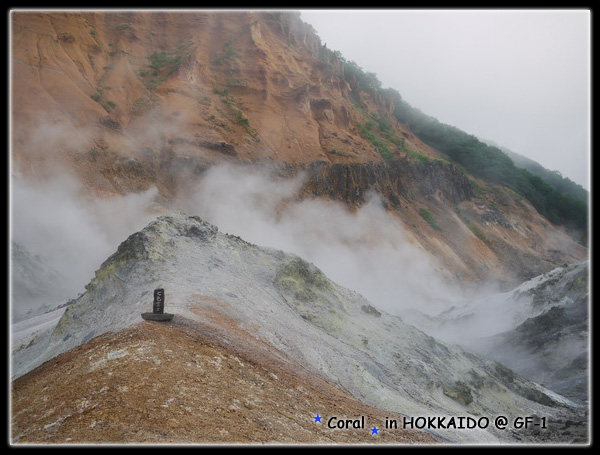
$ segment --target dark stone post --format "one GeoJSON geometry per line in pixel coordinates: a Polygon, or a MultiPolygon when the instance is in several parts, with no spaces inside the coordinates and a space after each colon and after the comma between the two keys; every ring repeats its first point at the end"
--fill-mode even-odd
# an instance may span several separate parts
{"type": "Polygon", "coordinates": [[[164,289],[155,289],[154,292],[153,313],[156,314],[163,314],[164,312],[164,289]]]}
{"type": "Polygon", "coordinates": [[[144,320],[159,321],[159,322],[172,320],[174,315],[168,313],[164,313],[165,297],[165,292],[163,288],[154,289],[153,313],[142,313],[141,315],[144,320]]]}

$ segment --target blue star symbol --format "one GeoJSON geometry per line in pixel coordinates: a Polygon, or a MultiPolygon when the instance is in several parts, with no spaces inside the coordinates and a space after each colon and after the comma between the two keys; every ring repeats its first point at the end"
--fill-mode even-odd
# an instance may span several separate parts
{"type": "Polygon", "coordinates": [[[319,422],[320,424],[321,420],[321,415],[320,417],[318,413],[315,418],[314,416],[313,418],[315,419],[315,423],[319,422]]]}
{"type": "Polygon", "coordinates": [[[375,426],[371,429],[372,435],[374,434],[378,434],[379,429],[375,426]]]}

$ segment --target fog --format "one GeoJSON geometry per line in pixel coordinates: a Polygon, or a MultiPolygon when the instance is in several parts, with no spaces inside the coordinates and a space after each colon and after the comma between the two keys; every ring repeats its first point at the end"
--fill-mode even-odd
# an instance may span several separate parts
{"type": "MultiPolygon", "coordinates": [[[[252,243],[296,254],[313,263],[334,281],[360,293],[381,309],[396,314],[407,308],[417,308],[427,313],[437,313],[461,298],[457,290],[451,288],[438,272],[432,259],[411,240],[400,220],[386,212],[376,194],[372,194],[367,202],[353,214],[341,203],[317,199],[299,199],[296,194],[302,183],[303,175],[286,179],[279,178],[258,167],[220,165],[211,168],[199,179],[182,182],[176,207],[216,225],[221,232],[236,235],[252,243]]],[[[156,188],[124,196],[107,198],[92,197],[84,191],[80,182],[67,172],[56,171],[51,177],[38,181],[26,181],[19,177],[12,178],[12,209],[11,238],[63,278],[63,299],[75,298],[84,288],[99,267],[129,235],[141,229],[155,218],[156,188]]],[[[33,305],[39,302],[13,302],[18,305],[33,305]]]]}
{"type": "MultiPolygon", "coordinates": [[[[52,122],[40,115],[35,129],[19,132],[19,152],[26,156],[19,164],[40,167],[22,171],[11,168],[10,195],[10,238],[41,265],[35,270],[11,269],[11,286],[31,287],[10,299],[13,322],[32,309],[34,315],[81,294],[97,270],[128,236],[142,229],[160,213],[180,209],[216,225],[221,232],[236,235],[249,242],[295,254],[316,265],[332,280],[363,295],[379,309],[402,317],[404,321],[449,342],[482,344],[481,338],[513,329],[522,302],[510,308],[509,293],[497,294],[474,306],[433,257],[421,248],[399,218],[386,211],[377,193],[368,193],[366,202],[354,212],[338,201],[298,197],[305,175],[283,178],[262,167],[225,164],[215,165],[199,176],[188,168],[177,175],[180,184],[175,200],[166,208],[155,187],[138,193],[103,198],[96,195],[65,168],[51,166],[70,150],[80,153],[90,150],[93,133],[64,121],[52,122]],[[437,316],[450,309],[446,326],[426,316],[437,316]]],[[[396,88],[407,101],[432,116],[527,156],[587,187],[589,150],[589,83],[580,59],[587,52],[580,22],[572,29],[574,41],[583,47],[570,55],[572,41],[555,42],[553,51],[542,51],[544,36],[532,32],[531,41],[538,43],[538,49],[522,55],[523,39],[516,27],[509,40],[507,30],[471,24],[435,15],[425,23],[392,17],[361,15],[359,26],[338,16],[322,30],[314,12],[312,19],[322,39],[370,72],[375,72],[385,85],[396,88]],[[496,32],[496,47],[479,38],[478,33],[496,32]],[[511,64],[501,60],[509,41],[515,57],[511,64]],[[339,33],[349,50],[335,44],[335,40],[323,30],[339,33]],[[544,66],[546,52],[560,62],[558,68],[544,66]],[[377,35],[401,30],[405,36],[377,35]],[[353,46],[366,54],[354,54],[353,46]],[[492,66],[487,58],[500,60],[492,66]],[[551,81],[557,76],[565,85],[551,81]],[[537,84],[529,78],[535,73],[537,84]]],[[[180,130],[188,121],[184,112],[179,116],[148,115],[129,125],[115,147],[123,159],[157,153],[171,138],[184,135],[180,130]]],[[[556,348],[553,358],[570,360],[584,350],[583,342],[567,340],[556,348]]],[[[505,349],[501,355],[516,362],[525,353],[505,349]]],[[[482,292],[493,293],[494,282],[482,292]]],[[[174,150],[181,158],[186,150],[174,150]]],[[[562,28],[556,36],[564,38],[562,28]]]]}
{"type": "Polygon", "coordinates": [[[217,226],[223,232],[235,235],[255,244],[275,248],[296,254],[313,263],[334,281],[360,293],[381,309],[396,314],[408,308],[417,308],[426,313],[436,313],[461,300],[460,292],[443,279],[431,257],[412,242],[401,221],[384,209],[378,196],[373,193],[365,204],[352,214],[342,203],[320,199],[299,199],[295,196],[302,183],[302,175],[286,180],[276,177],[264,169],[227,165],[220,165],[210,169],[199,182],[186,187],[178,204],[186,211],[192,213],[217,226]]]}
{"type": "MultiPolygon", "coordinates": [[[[384,85],[398,90],[404,99],[427,114],[531,158],[587,187],[589,168],[589,13],[585,11],[541,12],[362,10],[348,12],[302,11],[302,18],[313,25],[322,41],[369,72],[375,72],[384,85]]],[[[363,294],[377,306],[394,314],[411,307],[433,314],[461,300],[462,296],[443,279],[433,259],[417,246],[398,219],[386,212],[375,194],[354,214],[343,205],[326,200],[299,200],[295,197],[303,176],[284,181],[258,169],[218,166],[205,173],[202,180],[181,185],[178,201],[181,208],[255,244],[293,252],[317,265],[332,279],[363,294]]],[[[52,169],[45,178],[26,181],[14,173],[11,183],[11,238],[67,279],[64,298],[72,298],[82,291],[99,266],[127,236],[142,228],[156,216],[152,209],[158,190],[105,199],[89,196],[75,177],[61,169],[52,169]]],[[[89,131],[40,118],[34,131],[21,132],[26,141],[20,148],[34,159],[52,160],[53,153],[67,149],[85,150],[91,136],[89,131]]],[[[184,118],[148,117],[131,126],[127,148],[138,151],[148,146],[156,147],[175,135],[184,118]]]]}
{"type": "MultiPolygon", "coordinates": [[[[428,313],[437,313],[461,299],[459,292],[449,287],[433,258],[418,246],[399,219],[386,211],[375,193],[369,195],[368,202],[353,214],[342,203],[320,199],[298,199],[298,193],[303,183],[304,175],[284,179],[261,167],[220,164],[211,168],[200,177],[184,170],[178,171],[179,186],[176,200],[161,210],[166,213],[178,209],[197,216],[215,225],[223,232],[236,235],[259,246],[265,246],[296,254],[313,263],[333,280],[362,294],[379,308],[397,314],[407,308],[417,308],[428,313]]],[[[30,174],[37,176],[26,180],[13,168],[11,238],[65,279],[63,299],[73,298],[82,292],[99,267],[129,235],[141,229],[156,217],[158,191],[154,187],[144,192],[106,198],[95,197],[72,173],[43,159],[30,174]]],[[[63,149],[80,152],[93,146],[94,131],[73,127],[69,123],[39,116],[37,127],[29,133],[20,149],[30,158],[49,157],[63,149]]],[[[151,112],[129,127],[119,144],[119,151],[124,157],[132,156],[150,145],[157,151],[173,137],[180,136],[186,113],[176,118],[159,116],[151,112]]]]}
{"type": "MultiPolygon", "coordinates": [[[[81,293],[103,261],[109,257],[126,237],[142,228],[156,216],[149,211],[157,192],[154,187],[145,192],[116,198],[104,199],[90,196],[84,192],[81,184],[76,178],[65,171],[54,171],[50,176],[39,180],[25,180],[17,175],[11,179],[11,240],[25,249],[27,253],[48,268],[48,276],[54,275],[61,283],[44,283],[43,277],[34,277],[30,285],[46,285],[54,291],[51,295],[62,300],[74,298],[81,293]]],[[[21,314],[37,305],[51,305],[57,302],[34,300],[12,302],[23,307],[13,309],[15,313],[21,314]]],[[[29,293],[43,295],[45,289],[31,289],[29,293]]]]}
{"type": "MultiPolygon", "coordinates": [[[[512,293],[496,294],[471,307],[460,289],[442,278],[434,259],[418,247],[400,220],[385,210],[377,194],[372,193],[360,208],[351,213],[342,203],[321,199],[300,199],[297,194],[304,181],[304,175],[284,179],[261,167],[221,164],[210,168],[201,177],[182,181],[174,206],[216,225],[221,232],[240,236],[246,241],[296,254],[316,265],[332,280],[360,293],[380,309],[402,317],[407,322],[440,339],[480,352],[485,347],[512,368],[521,367],[521,359],[532,359],[530,351],[505,348],[498,354],[489,336],[515,327],[519,317],[524,318],[534,315],[524,303],[510,298],[512,293]],[[453,307],[444,326],[428,326],[426,317],[419,318],[412,309],[433,317],[453,307]]],[[[43,181],[25,181],[19,177],[12,178],[12,239],[43,260],[48,267],[66,278],[63,286],[64,298],[74,298],[81,292],[100,266],[129,235],[141,229],[156,217],[157,189],[105,199],[90,196],[76,178],[65,172],[58,172],[43,181]]],[[[525,372],[534,380],[541,378],[549,361],[561,366],[586,353],[585,343],[578,338],[578,343],[567,340],[558,344],[551,356],[527,361],[525,372]]],[[[46,305],[51,302],[16,302],[12,305],[46,305]]]]}
{"type": "Polygon", "coordinates": [[[340,51],[346,60],[356,62],[364,71],[375,73],[383,86],[396,89],[408,103],[440,121],[457,127],[484,140],[488,140],[534,160],[551,170],[556,170],[585,188],[590,189],[591,81],[591,12],[586,10],[369,10],[324,10],[302,11],[302,19],[312,25],[328,49],[340,51]]]}

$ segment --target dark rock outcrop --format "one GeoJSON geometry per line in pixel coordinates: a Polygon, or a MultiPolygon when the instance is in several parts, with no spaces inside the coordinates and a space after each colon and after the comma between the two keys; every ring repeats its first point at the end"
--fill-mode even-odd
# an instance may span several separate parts
{"type": "Polygon", "coordinates": [[[436,196],[454,206],[462,201],[471,199],[474,195],[473,189],[468,179],[456,166],[438,161],[425,164],[409,158],[402,158],[389,163],[380,163],[372,162],[366,163],[332,164],[321,162],[311,164],[306,167],[308,177],[304,189],[304,193],[319,196],[325,195],[344,202],[351,206],[356,206],[365,201],[365,196],[371,191],[375,191],[383,197],[386,204],[395,208],[399,208],[401,199],[412,201],[417,201],[430,196],[436,196]]]}
{"type": "Polygon", "coordinates": [[[554,391],[573,400],[584,402],[588,400],[589,348],[589,273],[588,262],[567,267],[552,274],[550,278],[538,285],[522,293],[522,297],[532,299],[533,308],[543,308],[542,312],[536,316],[528,318],[514,329],[491,338],[480,346],[480,352],[486,356],[502,363],[524,377],[542,384],[554,391]]]}

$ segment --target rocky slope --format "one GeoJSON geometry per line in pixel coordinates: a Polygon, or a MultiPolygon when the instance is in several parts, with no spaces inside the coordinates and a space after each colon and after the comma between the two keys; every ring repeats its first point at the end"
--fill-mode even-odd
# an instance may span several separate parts
{"type": "MultiPolygon", "coordinates": [[[[367,253],[357,271],[372,275],[385,273],[391,301],[424,309],[429,303],[423,293],[404,294],[416,281],[439,292],[430,301],[449,306],[456,284],[471,292],[490,284],[506,291],[545,272],[588,260],[588,249],[573,239],[572,232],[552,224],[512,189],[477,179],[426,144],[393,114],[392,92],[370,90],[340,55],[325,47],[308,24],[289,11],[15,11],[10,15],[11,177],[31,191],[18,201],[20,213],[40,213],[36,217],[20,217],[13,228],[23,242],[12,248],[12,316],[25,317],[21,303],[35,300],[37,316],[12,326],[13,437],[16,442],[373,442],[367,432],[335,432],[316,426],[306,416],[319,411],[323,416],[365,414],[374,423],[387,415],[539,416],[552,423],[546,432],[527,429],[442,430],[434,438],[453,442],[579,442],[588,440],[586,407],[524,379],[500,364],[439,341],[406,324],[414,313],[395,311],[393,316],[373,301],[336,284],[309,261],[327,258],[328,273],[351,266],[346,250],[325,247],[337,245],[367,253]],[[61,269],[88,277],[87,264],[100,264],[123,238],[134,232],[98,270],[82,295],[69,307],[41,315],[86,282],[62,284],[41,262],[53,254],[61,269]],[[214,226],[226,227],[247,240],[250,227],[266,227],[260,238],[269,243],[299,230],[309,256],[259,248],[214,226]],[[152,289],[164,286],[173,322],[160,327],[141,321],[140,314],[150,310],[152,289]],[[213,389],[214,408],[201,403],[187,384],[197,382],[191,353],[199,351],[206,376],[201,380],[213,389]],[[210,411],[220,420],[219,434],[193,426],[195,416],[210,411]],[[147,397],[137,383],[165,382],[163,403],[147,397]],[[393,256],[393,264],[382,253],[412,247],[428,254],[427,261],[413,254],[393,256]],[[165,417],[169,431],[150,418],[136,434],[134,426],[152,413],[165,417]],[[242,395],[216,390],[235,378],[242,395]],[[170,362],[175,367],[139,371],[135,366],[170,362]],[[147,220],[179,210],[212,222],[180,214],[162,217],[141,230],[147,220]],[[295,399],[294,386],[308,383],[306,400],[295,399]],[[179,345],[184,354],[158,346],[153,339],[179,345]],[[72,387],[62,390],[56,379],[72,376],[72,387]],[[271,401],[256,385],[267,385],[276,398],[271,401]],[[240,431],[227,426],[234,413],[240,431]],[[258,396],[254,403],[239,396],[258,396]],[[57,248],[38,249],[40,242],[57,248]],[[314,410],[320,400],[328,406],[314,410]]],[[[514,362],[517,357],[498,358],[533,380],[581,400],[588,368],[579,355],[553,356],[552,351],[560,350],[545,328],[572,342],[580,354],[587,334],[582,326],[586,302],[582,286],[572,288],[572,302],[556,302],[552,290],[497,307],[501,319],[510,310],[511,317],[528,314],[485,341],[504,350],[519,345],[532,363],[540,362],[537,376],[514,362]]],[[[386,442],[431,442],[431,435],[394,431],[386,442]]],[[[465,313],[448,311],[458,321],[465,313]]]]}
{"type": "Polygon", "coordinates": [[[529,289],[518,288],[515,292],[524,304],[530,299],[533,311],[529,317],[513,329],[482,340],[478,345],[477,351],[504,364],[523,376],[542,384],[571,399],[585,402],[589,401],[590,343],[589,272],[589,264],[585,262],[554,270],[544,275],[542,280],[535,286],[529,289]]]}
{"type": "MultiPolygon", "coordinates": [[[[492,419],[498,415],[519,416],[546,416],[551,424],[547,431],[535,432],[512,428],[501,430],[492,428],[463,431],[437,428],[436,433],[453,442],[583,442],[586,438],[585,409],[539,385],[526,381],[499,364],[469,354],[456,346],[442,343],[375,307],[360,295],[331,282],[318,268],[296,256],[252,245],[237,237],[219,233],[217,228],[193,216],[175,214],[159,218],[141,231],[130,236],[100,268],[82,296],[68,308],[54,329],[34,336],[29,343],[20,345],[13,354],[12,373],[18,378],[13,389],[13,403],[22,403],[31,387],[55,373],[53,367],[84,373],[114,361],[151,361],[145,354],[147,342],[132,334],[145,331],[139,314],[151,310],[153,288],[162,287],[166,290],[166,311],[175,314],[174,325],[199,328],[200,332],[221,332],[241,352],[266,350],[286,365],[293,365],[339,388],[364,403],[391,413],[413,416],[484,416],[492,419]],[[134,343],[123,347],[109,336],[110,331],[121,341],[133,337],[134,343]],[[67,357],[55,357],[75,347],[67,357]],[[93,343],[76,348],[100,335],[93,343]]],[[[49,410],[27,424],[18,422],[27,415],[22,412],[12,424],[24,435],[27,428],[65,426],[77,410],[65,408],[63,414],[49,410]]],[[[177,356],[175,350],[162,345],[152,350],[159,358],[177,356]]],[[[177,371],[197,371],[198,365],[187,354],[185,368],[180,362],[177,371]]],[[[78,436],[76,430],[69,430],[57,437],[85,439],[89,433],[78,436]]],[[[198,378],[191,373],[181,380],[180,387],[187,387],[198,378]]],[[[81,429],[100,421],[93,419],[75,425],[81,429]]],[[[130,374],[145,375],[147,370],[133,368],[130,374]]],[[[185,332],[170,339],[198,336],[185,332]]],[[[319,411],[324,415],[333,415],[338,409],[319,411]]],[[[279,442],[295,438],[284,432],[279,442]]],[[[138,436],[145,441],[153,439],[146,432],[138,436]]],[[[241,364],[235,375],[243,375],[245,370],[241,364]]],[[[155,374],[169,374],[162,366],[155,374]]],[[[247,441],[238,433],[236,442],[247,441]]]]}
{"type": "Polygon", "coordinates": [[[415,311],[408,319],[429,333],[447,341],[458,342],[472,351],[498,361],[524,376],[576,401],[585,402],[589,400],[588,388],[590,352],[589,265],[588,261],[559,268],[528,281],[511,291],[468,303],[445,311],[436,317],[419,316],[415,311]]]}
{"type": "Polygon", "coordinates": [[[56,271],[40,257],[33,256],[22,246],[13,241],[11,245],[11,299],[14,303],[12,314],[13,322],[26,319],[38,313],[50,310],[51,306],[62,300],[66,302],[64,293],[66,278],[56,271]]]}
{"type": "Polygon", "coordinates": [[[512,190],[499,186],[490,186],[483,191],[466,175],[455,166],[437,160],[424,164],[405,157],[392,162],[375,164],[332,164],[319,163],[307,166],[309,170],[303,193],[307,196],[326,197],[341,201],[353,208],[362,206],[373,192],[380,196],[387,210],[399,218],[416,243],[423,248],[446,275],[456,282],[484,284],[495,280],[506,291],[535,276],[552,269],[552,264],[562,265],[586,259],[587,250],[569,237],[568,233],[544,220],[527,201],[517,196],[512,190]]]}
{"type": "Polygon", "coordinates": [[[266,443],[289,444],[437,444],[441,440],[423,431],[396,429],[373,434],[368,428],[381,427],[392,414],[368,406],[283,358],[281,354],[265,344],[249,343],[242,337],[247,335],[234,323],[214,311],[210,318],[219,322],[220,332],[201,322],[193,322],[178,316],[172,323],[141,322],[117,333],[109,332],[59,356],[15,381],[12,396],[12,441],[19,444],[257,444],[266,443]],[[340,418],[365,418],[365,429],[330,429],[325,422],[334,415],[340,418]],[[319,413],[324,417],[319,424],[313,418],[319,413]]]}
{"type": "Polygon", "coordinates": [[[88,193],[108,197],[158,188],[157,202],[169,211],[177,208],[174,201],[184,196],[185,181],[197,181],[214,163],[270,163],[283,166],[288,174],[313,168],[304,196],[336,198],[356,208],[370,190],[380,192],[390,209],[414,235],[414,239],[455,279],[463,283],[482,283],[494,279],[509,288],[555,267],[587,259],[587,249],[573,240],[565,230],[548,222],[514,191],[474,179],[449,162],[445,155],[425,144],[392,115],[393,104],[383,92],[371,92],[343,68],[341,56],[322,45],[317,35],[296,13],[256,11],[216,12],[33,12],[17,11],[11,15],[12,143],[13,174],[40,181],[55,178],[56,168],[76,175],[88,193]],[[376,140],[385,142],[388,154],[382,154],[376,140]]]}

